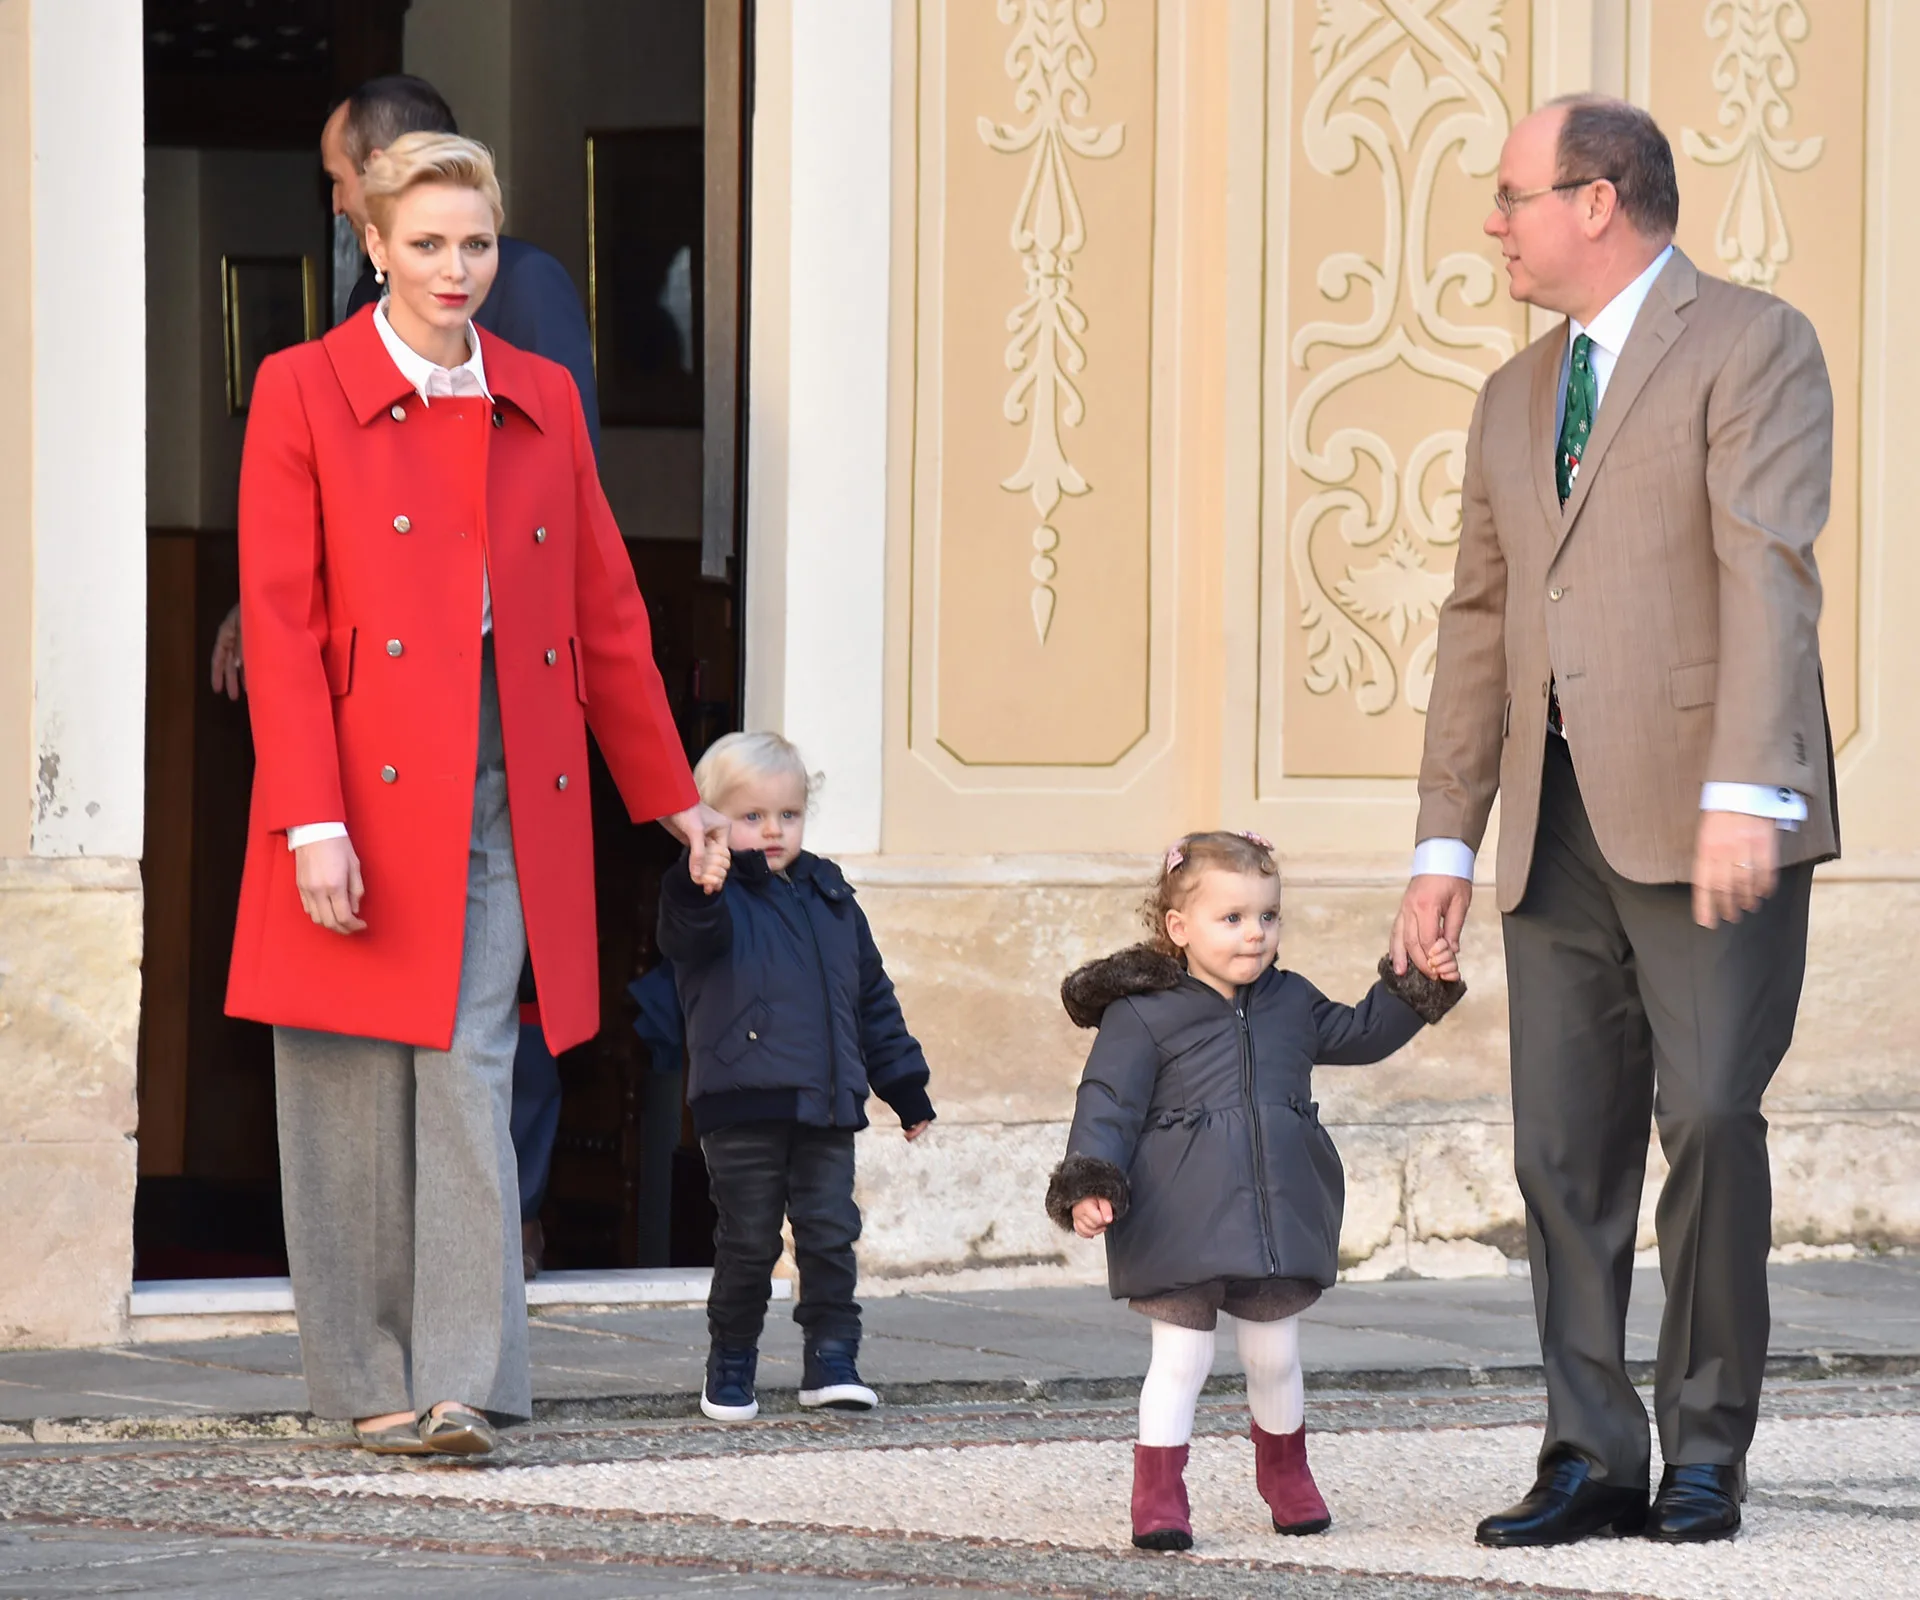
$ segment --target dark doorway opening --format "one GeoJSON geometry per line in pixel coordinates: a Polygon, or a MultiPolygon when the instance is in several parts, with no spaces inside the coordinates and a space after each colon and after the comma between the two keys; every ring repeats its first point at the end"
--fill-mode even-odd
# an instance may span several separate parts
{"type": "MultiPolygon", "coordinates": [[[[229,412],[230,298],[236,257],[257,266],[254,294],[307,275],[317,332],[332,324],[340,264],[316,151],[320,126],[341,95],[364,78],[406,69],[440,81],[466,131],[497,144],[507,180],[508,230],[559,257],[587,297],[591,264],[586,137],[661,127],[689,131],[704,173],[703,272],[657,296],[669,312],[687,295],[698,313],[696,405],[666,426],[610,421],[603,431],[601,471],[652,618],[657,659],[690,757],[740,719],[740,456],[748,17],[742,0],[520,0],[477,17],[461,0],[144,0],[147,68],[150,521],[146,933],[140,1052],[139,1182],[135,1210],[135,1279],[284,1276],[270,1030],[223,1015],[253,765],[246,710],[208,685],[215,634],[238,594],[235,506],[244,415],[229,412]],[[506,30],[478,55],[510,64],[491,86],[462,78],[446,47],[477,28],[506,30]]],[[[675,852],[663,829],[631,826],[597,754],[593,781],[603,1026],[596,1040],[562,1058],[562,1117],[544,1214],[550,1268],[704,1265],[712,1251],[704,1169],[685,1117],[683,1074],[659,1069],[633,1030],[628,984],[659,960],[651,937],[660,876],[675,852]]]]}

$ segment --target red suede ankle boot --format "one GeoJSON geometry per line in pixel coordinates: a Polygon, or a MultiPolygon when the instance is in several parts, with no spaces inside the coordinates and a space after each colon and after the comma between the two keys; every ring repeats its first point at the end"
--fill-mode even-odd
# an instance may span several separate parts
{"type": "Polygon", "coordinates": [[[1304,1426],[1285,1435],[1269,1433],[1254,1422],[1251,1429],[1256,1455],[1256,1480],[1260,1494],[1269,1506],[1276,1532],[1288,1535],[1312,1535],[1330,1527],[1331,1516],[1310,1472],[1307,1457],[1304,1426]]]}
{"type": "Polygon", "coordinates": [[[1189,1456],[1189,1446],[1159,1447],[1135,1444],[1132,1508],[1133,1544],[1138,1548],[1162,1551],[1185,1551],[1193,1545],[1189,1506],[1183,1475],[1189,1456]]]}

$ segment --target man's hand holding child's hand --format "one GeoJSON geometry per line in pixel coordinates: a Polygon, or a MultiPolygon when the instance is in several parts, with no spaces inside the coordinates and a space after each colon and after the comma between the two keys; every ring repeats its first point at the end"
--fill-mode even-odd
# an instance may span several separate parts
{"type": "Polygon", "coordinates": [[[1088,1239],[1096,1238],[1108,1228],[1114,1220],[1112,1203],[1105,1198],[1086,1197],[1075,1203],[1072,1213],[1074,1230],[1078,1236],[1088,1239]]]}
{"type": "Polygon", "coordinates": [[[917,1140],[930,1126],[930,1120],[925,1120],[903,1129],[903,1137],[910,1142],[917,1140]]]}

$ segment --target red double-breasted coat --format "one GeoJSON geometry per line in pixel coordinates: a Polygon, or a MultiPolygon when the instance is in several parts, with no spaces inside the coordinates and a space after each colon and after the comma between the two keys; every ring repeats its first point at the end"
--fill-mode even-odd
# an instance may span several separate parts
{"type": "Polygon", "coordinates": [[[243,640],[256,759],[248,847],[227,1000],[229,1013],[270,1023],[446,1049],[453,1033],[462,957],[478,732],[483,574],[490,580],[493,637],[517,874],[547,1042],[557,1052],[592,1037],[600,1021],[586,728],[591,729],[636,823],[689,808],[697,795],[652,655],[649,620],[599,480],[575,385],[563,367],[480,333],[491,400],[420,399],[384,349],[369,309],[317,341],[269,357],[257,376],[243,456],[239,516],[243,640]],[[348,937],[317,928],[302,910],[285,833],[293,825],[343,820],[363,866],[365,931],[348,937]]]}

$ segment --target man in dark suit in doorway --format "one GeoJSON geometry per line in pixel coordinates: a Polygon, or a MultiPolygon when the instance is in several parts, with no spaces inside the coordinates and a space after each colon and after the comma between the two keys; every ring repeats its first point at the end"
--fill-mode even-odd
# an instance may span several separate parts
{"type": "MultiPolygon", "coordinates": [[[[553,256],[526,241],[503,235],[498,240],[499,263],[493,287],[473,321],[507,342],[562,364],[575,377],[596,455],[600,440],[591,337],[578,292],[568,272],[553,256]]],[[[332,111],[320,136],[322,164],[332,182],[333,213],[347,217],[363,243],[368,223],[361,178],[368,161],[408,132],[459,132],[447,101],[425,79],[395,74],[362,84],[332,111]]],[[[559,1117],[561,1090],[558,1067],[541,1036],[530,963],[522,976],[522,1023],[513,1079],[512,1135],[518,1160],[524,1267],[530,1279],[539,1271],[545,1251],[540,1218],[559,1117]]],[[[219,630],[212,663],[213,687],[237,699],[241,691],[241,640],[237,605],[219,630]]],[[[378,302],[382,292],[368,260],[347,303],[349,317],[378,302]]]]}

